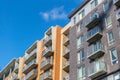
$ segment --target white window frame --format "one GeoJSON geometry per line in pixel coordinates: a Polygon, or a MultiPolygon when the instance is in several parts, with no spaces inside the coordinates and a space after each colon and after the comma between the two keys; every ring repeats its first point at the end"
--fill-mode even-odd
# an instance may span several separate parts
{"type": "Polygon", "coordinates": [[[113,62],[116,61],[117,61],[116,65],[117,63],[118,65],[118,59],[117,50],[114,48],[113,48],[109,50],[110,54],[111,64],[114,65],[113,62]],[[112,59],[112,53],[110,52],[114,49],[116,51],[117,59],[113,60],[112,59]]]}
{"type": "Polygon", "coordinates": [[[109,47],[110,46],[114,44],[115,40],[114,33],[112,31],[108,31],[110,32],[107,32],[107,38],[109,47]],[[114,39],[111,41],[109,41],[109,33],[112,32],[114,39]]]}
{"type": "Polygon", "coordinates": [[[107,29],[111,27],[112,27],[112,20],[110,15],[106,17],[105,20],[105,24],[107,29]],[[109,16],[110,20],[110,24],[108,24],[107,20],[109,16]]]}

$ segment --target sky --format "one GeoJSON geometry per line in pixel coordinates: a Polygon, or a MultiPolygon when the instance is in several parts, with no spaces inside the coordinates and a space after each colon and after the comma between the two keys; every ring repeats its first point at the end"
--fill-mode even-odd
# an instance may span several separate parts
{"type": "Polygon", "coordinates": [[[44,36],[44,32],[50,27],[52,26],[59,25],[63,27],[71,20],[68,19],[68,15],[76,8],[80,5],[83,0],[0,0],[0,70],[1,70],[14,58],[18,58],[24,56],[25,52],[28,48],[30,46],[37,40],[39,40],[44,36]]]}

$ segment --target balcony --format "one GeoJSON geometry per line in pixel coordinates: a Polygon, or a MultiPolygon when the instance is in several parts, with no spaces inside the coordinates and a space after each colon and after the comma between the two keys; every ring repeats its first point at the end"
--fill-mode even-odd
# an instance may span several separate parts
{"type": "Polygon", "coordinates": [[[63,80],[69,80],[69,75],[68,75],[64,77],[63,76],[63,80]]]}
{"type": "Polygon", "coordinates": [[[52,55],[53,53],[52,47],[49,47],[43,51],[43,57],[48,57],[52,55]]]}
{"type": "Polygon", "coordinates": [[[118,9],[116,13],[116,17],[119,22],[120,20],[120,9],[118,9]]]}
{"type": "Polygon", "coordinates": [[[120,6],[120,0],[113,0],[113,1],[116,6],[120,6]]]}
{"type": "Polygon", "coordinates": [[[16,72],[17,73],[19,69],[19,64],[17,63],[15,63],[14,72],[16,72]]]}
{"type": "Polygon", "coordinates": [[[69,59],[69,55],[70,51],[67,47],[63,53],[63,57],[66,57],[64,58],[69,59]]]}
{"type": "Polygon", "coordinates": [[[53,65],[53,60],[49,58],[46,60],[41,62],[41,67],[40,65],[41,70],[46,70],[52,67],[53,65]]]}
{"type": "Polygon", "coordinates": [[[36,78],[37,74],[37,70],[35,69],[31,70],[26,76],[26,80],[34,80],[32,79],[36,78]]]}
{"type": "Polygon", "coordinates": [[[63,64],[63,70],[67,72],[69,72],[69,61],[65,61],[63,64]]]}
{"type": "Polygon", "coordinates": [[[102,44],[98,43],[99,44],[93,45],[91,47],[87,52],[87,54],[88,58],[92,60],[101,56],[105,53],[105,52],[104,48],[102,44]]]}
{"type": "Polygon", "coordinates": [[[69,45],[69,41],[70,42],[68,37],[66,37],[63,42],[63,43],[65,46],[69,45]]]}
{"type": "Polygon", "coordinates": [[[51,70],[46,72],[44,74],[43,80],[52,80],[52,71],[51,70]]]}
{"type": "Polygon", "coordinates": [[[96,62],[95,61],[92,65],[91,63],[91,67],[90,65],[88,71],[88,75],[90,78],[94,78],[100,76],[104,74],[106,74],[107,70],[106,72],[106,64],[104,62],[100,61],[96,62]]]}
{"type": "Polygon", "coordinates": [[[93,28],[92,30],[88,31],[87,36],[87,42],[92,43],[98,40],[102,37],[101,29],[98,27],[93,28]]]}
{"type": "Polygon", "coordinates": [[[47,36],[44,41],[44,45],[47,46],[51,45],[52,43],[52,35],[48,36],[47,36]]]}
{"type": "Polygon", "coordinates": [[[34,58],[35,58],[37,53],[37,49],[32,50],[28,55],[26,55],[24,59],[25,59],[25,63],[29,63],[29,61],[30,61],[34,58]]]}
{"type": "Polygon", "coordinates": [[[89,29],[93,28],[95,26],[100,22],[100,18],[98,13],[95,13],[92,15],[91,16],[86,22],[86,27],[89,29]]]}
{"type": "Polygon", "coordinates": [[[23,73],[25,73],[25,74],[32,70],[33,69],[37,67],[37,63],[35,58],[34,60],[33,60],[29,63],[26,65],[25,66],[23,69],[23,73]]]}
{"type": "Polygon", "coordinates": [[[21,80],[18,78],[18,74],[14,74],[12,77],[12,80],[21,80]]]}

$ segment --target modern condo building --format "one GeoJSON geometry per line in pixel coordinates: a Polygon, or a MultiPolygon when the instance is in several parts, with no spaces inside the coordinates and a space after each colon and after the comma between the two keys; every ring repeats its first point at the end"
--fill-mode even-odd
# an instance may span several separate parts
{"type": "Polygon", "coordinates": [[[70,21],[66,26],[62,28],[59,26],[53,26],[48,29],[45,33],[44,37],[40,40],[38,40],[31,45],[25,52],[25,55],[22,57],[17,59],[13,59],[0,73],[0,80],[120,80],[120,0],[84,0],[79,7],[78,7],[68,16],[70,20],[70,21]]]}

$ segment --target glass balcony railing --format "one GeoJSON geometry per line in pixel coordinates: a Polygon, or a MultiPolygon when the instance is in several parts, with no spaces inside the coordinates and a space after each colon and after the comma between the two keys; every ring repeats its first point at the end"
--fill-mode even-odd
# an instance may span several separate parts
{"type": "Polygon", "coordinates": [[[119,22],[120,20],[120,9],[118,9],[116,13],[116,17],[119,22]]]}
{"type": "Polygon", "coordinates": [[[116,6],[120,6],[120,0],[113,0],[113,1],[116,6]]]}
{"type": "Polygon", "coordinates": [[[88,48],[87,55],[89,59],[94,59],[99,57],[104,54],[104,47],[101,43],[97,43],[97,44],[91,46],[89,50],[88,48]]]}
{"type": "Polygon", "coordinates": [[[19,75],[15,73],[14,75],[13,73],[12,80],[19,80],[18,76],[19,75]]]}
{"type": "Polygon", "coordinates": [[[52,78],[52,70],[48,71],[47,70],[44,74],[44,80],[51,80],[52,78]]]}
{"type": "Polygon", "coordinates": [[[37,59],[33,59],[33,60],[24,66],[23,71],[24,72],[28,71],[26,72],[28,72],[29,68],[35,67],[37,65],[36,60],[37,59]]]}
{"type": "Polygon", "coordinates": [[[47,46],[51,44],[52,40],[52,35],[48,36],[44,39],[44,44],[47,46]]]}
{"type": "Polygon", "coordinates": [[[42,55],[46,57],[51,56],[53,52],[52,49],[52,47],[47,47],[43,52],[43,54],[42,55]]]}
{"type": "Polygon", "coordinates": [[[87,37],[87,42],[91,43],[95,41],[100,39],[102,36],[101,30],[100,27],[98,27],[98,26],[94,28],[89,31],[88,30],[87,37]]]}
{"type": "Polygon", "coordinates": [[[92,78],[94,78],[106,73],[107,71],[106,70],[106,66],[105,62],[101,61],[98,61],[93,63],[89,66],[88,71],[88,76],[92,78]]]}
{"type": "Polygon", "coordinates": [[[51,66],[52,68],[53,60],[49,58],[47,58],[47,60],[41,62],[41,68],[42,70],[46,70],[50,68],[51,66]]]}
{"type": "Polygon", "coordinates": [[[93,28],[97,23],[98,25],[98,23],[100,19],[99,18],[99,14],[98,13],[94,13],[94,15],[93,13],[89,19],[88,17],[88,20],[86,22],[86,27],[89,28],[93,28]]]}
{"type": "Polygon", "coordinates": [[[16,62],[15,64],[14,71],[17,72],[18,72],[19,66],[20,65],[16,62]]]}
{"type": "Polygon", "coordinates": [[[25,62],[27,60],[37,52],[37,49],[34,49],[34,50],[30,52],[31,53],[26,56],[25,57],[25,62]]]}
{"type": "Polygon", "coordinates": [[[26,76],[26,80],[34,79],[37,75],[37,70],[35,69],[31,70],[26,76]]]}

